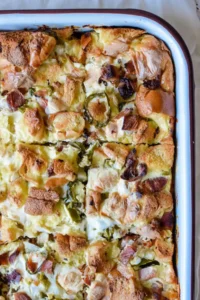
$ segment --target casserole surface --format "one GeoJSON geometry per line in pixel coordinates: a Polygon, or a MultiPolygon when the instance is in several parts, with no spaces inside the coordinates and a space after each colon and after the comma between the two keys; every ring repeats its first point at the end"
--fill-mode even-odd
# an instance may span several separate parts
{"type": "MultiPolygon", "coordinates": [[[[75,191],[77,187],[79,192],[83,190],[81,184],[86,185],[86,211],[83,210],[81,213],[86,213],[87,232],[91,233],[91,225],[93,226],[96,221],[92,217],[90,222],[90,214],[100,214],[100,219],[102,216],[106,216],[106,223],[108,218],[117,222],[116,234],[115,230],[113,232],[107,232],[102,236],[100,227],[100,232],[97,232],[97,235],[89,237],[89,240],[98,239],[101,239],[104,248],[110,249],[112,243],[112,234],[115,233],[115,237],[114,240],[120,240],[120,243],[116,246],[123,247],[115,252],[119,251],[123,252],[123,248],[128,246],[125,244],[125,246],[122,245],[121,239],[123,235],[127,234],[124,223],[126,226],[129,222],[136,228],[130,233],[134,234],[146,234],[141,232],[141,228],[145,228],[146,222],[151,224],[151,221],[156,218],[162,218],[166,211],[168,213],[172,208],[172,201],[168,198],[168,207],[162,207],[161,201],[166,195],[169,196],[170,191],[170,170],[173,162],[173,142],[171,138],[173,128],[173,122],[171,122],[171,118],[174,114],[171,109],[163,112],[161,108],[166,107],[166,105],[162,102],[159,108],[154,106],[150,97],[150,101],[148,97],[146,103],[145,100],[146,93],[148,95],[154,91],[153,98],[155,97],[155,91],[160,91],[156,97],[161,97],[163,102],[164,95],[160,92],[161,79],[154,76],[157,76],[157,73],[145,75],[144,78],[140,78],[140,72],[131,72],[131,74],[128,74],[128,65],[127,64],[129,61],[126,56],[125,61],[123,61],[123,55],[119,53],[106,53],[104,51],[110,51],[110,49],[106,50],[103,48],[103,55],[109,58],[109,63],[103,61],[103,63],[100,61],[101,76],[93,83],[88,85],[86,84],[84,86],[85,89],[85,99],[83,100],[83,97],[77,97],[81,104],[85,101],[84,108],[73,107],[72,114],[69,114],[70,108],[65,107],[64,109],[65,112],[67,109],[68,115],[67,115],[67,123],[69,118],[74,118],[74,113],[76,117],[78,116],[78,129],[82,128],[84,125],[80,115],[81,115],[81,109],[84,109],[85,114],[84,114],[83,119],[85,119],[87,130],[83,137],[80,131],[73,127],[70,132],[70,137],[66,135],[69,131],[68,127],[67,130],[60,129],[57,130],[55,140],[53,139],[51,140],[51,135],[47,132],[44,133],[45,130],[41,130],[42,127],[45,127],[46,123],[45,121],[44,124],[40,121],[43,117],[43,112],[46,113],[45,108],[39,103],[39,107],[29,107],[29,100],[25,93],[25,96],[27,105],[24,112],[22,108],[20,108],[20,113],[25,126],[20,126],[20,122],[19,119],[15,119],[15,114],[18,114],[18,112],[10,112],[10,110],[13,110],[12,107],[4,107],[3,117],[6,116],[8,118],[8,126],[11,119],[11,122],[14,126],[10,126],[10,128],[6,128],[5,141],[3,140],[3,142],[9,143],[12,142],[15,146],[15,150],[12,149],[8,150],[2,149],[2,152],[11,153],[19,153],[21,155],[22,162],[18,158],[17,161],[20,161],[19,166],[12,165],[12,175],[16,171],[26,182],[28,181],[28,199],[25,204],[25,213],[32,214],[31,208],[34,206],[33,199],[39,201],[41,208],[39,208],[40,214],[43,214],[44,197],[51,197],[52,195],[42,195],[43,198],[38,198],[38,191],[34,190],[33,186],[37,187],[38,189],[44,186],[44,184],[46,189],[57,189],[61,184],[62,186],[66,184],[63,181],[59,181],[59,185],[56,176],[59,175],[54,173],[52,180],[50,180],[50,186],[45,174],[41,176],[43,167],[44,170],[48,163],[52,170],[55,173],[56,164],[65,169],[65,180],[73,182],[79,176],[78,183],[76,182],[75,191]],[[69,145],[64,147],[64,152],[67,151],[65,148],[73,148],[73,155],[77,147],[80,154],[81,152],[82,160],[78,161],[78,171],[75,171],[76,158],[68,157],[60,158],[56,148],[53,146],[51,148],[54,148],[46,152],[54,153],[54,154],[45,153],[46,149],[44,151],[37,146],[37,149],[26,149],[34,146],[25,145],[20,142],[43,143],[52,141],[55,144],[56,142],[64,140],[69,142],[69,145]],[[148,121],[146,127],[150,129],[151,138],[149,139],[149,133],[144,140],[132,140],[134,131],[137,131],[138,127],[137,123],[146,120],[148,121]],[[108,128],[109,127],[110,117],[113,123],[115,122],[115,119],[122,119],[120,131],[128,131],[125,137],[121,133],[118,135],[119,127],[117,126],[117,134],[114,135],[114,137],[109,135],[109,128],[104,131],[104,127],[108,128]],[[130,208],[133,208],[133,203],[131,202],[129,203],[124,202],[125,200],[121,199],[122,196],[126,195],[126,199],[130,193],[131,190],[133,192],[133,199],[129,201],[135,201],[141,208],[137,222],[134,221],[135,216],[134,215],[138,209],[138,207],[135,212],[132,210],[133,215],[130,220],[130,208]],[[37,172],[35,173],[35,170],[29,174],[29,159],[27,165],[27,152],[30,154],[31,160],[36,161],[36,166],[34,165],[39,174],[37,178],[37,172]],[[22,131],[28,128],[28,135],[32,135],[34,138],[33,141],[23,133],[19,138],[17,135],[21,127],[22,131]],[[85,136],[87,137],[87,145],[86,149],[80,149],[80,145],[77,142],[83,142],[85,136]],[[118,188],[110,190],[110,185],[102,180],[103,177],[107,178],[107,182],[111,183],[118,188]],[[98,202],[99,200],[99,194],[106,194],[103,196],[103,204],[99,208],[98,202]],[[117,94],[117,100],[110,99],[112,97],[108,94],[110,93],[117,94]],[[37,125],[39,121],[39,127],[36,126],[32,129],[33,120],[37,119],[37,125]],[[103,115],[98,115],[98,113],[101,109],[96,110],[96,107],[103,107],[103,115]],[[150,103],[150,113],[145,111],[145,105],[150,103]],[[135,170],[129,170],[130,159],[132,165],[134,164],[136,169],[135,170]],[[121,111],[116,112],[115,106],[109,103],[117,103],[117,107],[119,109],[119,106],[121,111]],[[27,118],[32,115],[29,112],[36,112],[33,118],[27,121],[27,118]],[[122,208],[120,208],[120,205],[127,207],[127,210],[125,216],[122,208]],[[43,135],[50,136],[49,140],[42,141],[43,135]],[[170,115],[170,121],[166,120],[166,117],[162,119],[162,115],[170,115]],[[153,125],[148,123],[152,121],[161,125],[159,129],[157,129],[159,125],[153,125]],[[160,178],[155,184],[155,180],[152,188],[152,178],[160,178]],[[136,76],[137,84],[130,87],[130,81],[132,85],[136,76]],[[94,87],[94,91],[87,91],[87,87],[94,87]],[[148,197],[153,192],[153,197],[156,198],[148,200],[148,197]],[[95,90],[95,86],[100,86],[103,90],[99,91],[98,88],[95,90]],[[123,234],[118,232],[119,230],[118,228],[125,230],[123,234]],[[85,167],[90,167],[85,176],[85,167]],[[134,191],[137,193],[139,192],[142,196],[136,195],[134,196],[134,191]],[[90,212],[91,204],[95,211],[90,212]],[[157,140],[155,139],[157,134],[161,138],[157,140]],[[150,145],[160,143],[162,145],[150,146],[150,145]],[[125,187],[120,186],[126,183],[126,192],[125,192],[125,187]],[[87,185],[84,177],[88,177],[87,185]],[[118,208],[115,208],[115,203],[117,203],[119,206],[118,208]],[[96,143],[97,138],[100,141],[100,144],[96,143]],[[127,90],[131,93],[126,96],[127,90]],[[154,203],[152,208],[149,203],[154,203]],[[121,64],[125,70],[121,70],[121,64]],[[161,134],[164,127],[164,135],[161,134]],[[72,144],[72,141],[76,141],[76,144],[72,144]],[[42,153],[42,157],[36,157],[42,153]],[[117,63],[115,62],[116,57],[118,58],[117,63]],[[113,144],[119,142],[123,144],[113,144]],[[143,145],[136,145],[136,144],[142,143],[143,145]],[[149,146],[143,143],[147,143],[150,144],[149,146]],[[121,56],[121,62],[118,56],[121,56]],[[66,176],[66,167],[68,172],[66,176]],[[108,76],[109,72],[112,76],[108,76]],[[89,201],[89,209],[87,201],[89,201]],[[14,140],[9,140],[14,137],[14,140]],[[135,165],[135,160],[138,163],[135,165]],[[125,96],[124,96],[124,89],[125,89],[125,96]],[[136,111],[134,106],[136,104],[136,111]],[[152,87],[152,81],[153,81],[153,87],[152,87]],[[113,89],[116,93],[113,93],[113,89]],[[122,114],[118,117],[118,114],[122,114]],[[109,141],[109,143],[103,143],[109,141]],[[39,167],[38,167],[38,161],[39,161],[39,167]],[[53,167],[52,167],[52,161],[53,161],[53,167]],[[143,169],[140,171],[140,167],[143,169]],[[36,178],[30,178],[36,176],[36,178]],[[115,208],[113,213],[113,207],[115,208]],[[133,73],[135,76],[132,77],[133,73]],[[36,140],[34,140],[36,135],[36,140]],[[129,136],[131,136],[131,141],[129,136]],[[30,152],[35,154],[30,154],[30,152]],[[74,166],[69,166],[70,164],[74,166]],[[40,179],[38,177],[43,177],[40,179]],[[117,182],[119,182],[119,187],[117,182]],[[138,182],[140,183],[138,187],[138,182]],[[48,163],[45,162],[45,159],[48,163]]],[[[146,237],[155,240],[149,244],[147,243],[147,248],[156,247],[151,249],[156,255],[156,260],[154,261],[151,260],[147,262],[153,265],[154,267],[147,265],[147,267],[150,272],[157,270],[157,272],[164,274],[164,272],[159,269],[163,266],[166,268],[166,263],[169,266],[169,257],[171,257],[173,251],[170,245],[168,246],[165,244],[161,246],[164,246],[166,251],[164,257],[159,257],[160,254],[157,257],[159,246],[158,245],[160,238],[158,235],[155,237],[150,236],[146,237]]],[[[57,232],[56,245],[58,247],[56,251],[63,251],[58,246],[64,242],[66,243],[66,237],[70,244],[70,230],[59,228],[57,232]],[[65,235],[65,241],[62,240],[65,235]]],[[[109,271],[97,271],[97,273],[106,273],[109,272],[108,280],[109,280],[110,284],[115,284],[113,282],[118,282],[122,280],[126,280],[121,278],[121,274],[124,274],[124,270],[116,274],[110,271],[115,267],[109,265],[108,269],[109,271]]],[[[152,294],[152,285],[153,283],[151,279],[159,274],[150,275],[151,278],[144,278],[141,271],[138,270],[134,270],[134,274],[139,274],[140,280],[139,281],[147,281],[141,285],[146,285],[146,288],[150,290],[152,294]]],[[[104,282],[104,277],[98,278],[95,278],[94,284],[88,284],[88,297],[92,297],[93,290],[98,286],[98,282],[104,282]]],[[[90,257],[90,251],[94,251],[94,261],[95,259],[96,252],[99,253],[102,246],[98,244],[93,245],[92,249],[90,249],[90,245],[85,253],[89,252],[90,257]]],[[[139,284],[135,283],[137,287],[134,292],[138,297],[145,297],[142,287],[139,284]]],[[[82,233],[82,228],[73,228],[74,231],[77,234],[79,231],[81,242],[85,248],[84,233],[82,233]]],[[[71,82],[67,82],[69,87],[72,81],[72,88],[78,89],[78,95],[81,95],[80,84],[75,82],[75,85],[70,77],[71,82]]],[[[70,58],[79,67],[80,62],[76,61],[82,59],[80,54],[73,56],[73,52],[70,58]]],[[[163,293],[163,295],[168,296],[170,300],[170,291],[166,281],[163,293]]],[[[56,208],[54,206],[55,205],[57,207],[58,204],[54,204],[47,207],[45,204],[45,208],[48,212],[47,214],[52,213],[52,209],[56,208]]],[[[9,164],[3,158],[2,165],[5,170],[8,165],[10,165],[10,161],[16,160],[9,157],[9,164]]],[[[169,242],[171,237],[165,234],[161,235],[164,243],[169,242]]],[[[173,88],[164,87],[164,93],[168,95],[173,92],[173,88]]],[[[162,77],[165,70],[166,70],[166,65],[163,68],[161,66],[158,72],[158,75],[162,77]]],[[[173,281],[175,285],[174,275],[169,276],[169,279],[163,279],[162,280],[173,280],[170,282],[170,289],[173,281]]],[[[55,113],[53,117],[53,122],[57,116],[63,115],[62,110],[55,113]]],[[[12,89],[6,93],[5,98],[7,103],[13,103],[8,101],[8,95],[14,91],[12,89]]],[[[63,287],[62,279],[59,279],[56,277],[59,287],[63,287]]],[[[111,257],[111,261],[116,263],[117,257],[119,257],[119,252],[117,256],[111,257]]],[[[71,209],[71,216],[73,220],[73,212],[74,208],[67,205],[68,209],[71,209]]],[[[55,199],[46,200],[49,203],[51,201],[57,202],[57,195],[54,195],[55,199]]],[[[129,44],[130,42],[120,40],[124,40],[120,37],[119,39],[120,43],[129,44]]],[[[92,267],[95,262],[90,262],[87,259],[86,264],[92,267]]],[[[129,243],[134,244],[135,240],[129,236],[129,243]]],[[[105,225],[104,229],[113,225],[112,222],[105,225]]],[[[90,58],[89,59],[86,57],[86,64],[91,64],[90,58]]],[[[131,67],[137,70],[137,66],[135,62],[131,67]]],[[[142,244],[142,249],[145,249],[145,245],[142,244],[142,241],[139,241],[139,244],[142,244]]],[[[144,37],[144,41],[147,36],[141,32],[142,38],[144,37]]],[[[162,49],[162,53],[168,53],[166,49],[162,49]]],[[[38,93],[35,90],[31,91],[32,94],[38,93]]],[[[50,127],[51,134],[55,130],[50,127]]],[[[89,74],[88,70],[91,68],[87,66],[87,74],[89,74]]],[[[60,121],[58,117],[58,121],[55,123],[59,125],[60,121]]],[[[64,253],[64,256],[69,256],[69,253],[64,253]]],[[[154,227],[154,234],[158,230],[154,227]]],[[[174,273],[168,269],[169,274],[174,273]]],[[[44,74],[49,74],[45,69],[44,74]]],[[[11,181],[8,174],[8,182],[11,181]]],[[[118,33],[119,36],[113,38],[116,39],[121,35],[118,33]]],[[[122,277],[131,276],[126,274],[125,276],[124,275],[122,277]]],[[[146,297],[148,297],[148,292],[146,291],[146,297]]],[[[96,70],[97,68],[93,68],[93,65],[91,69],[96,70]]],[[[13,239],[20,237],[20,232],[19,235],[13,239]]],[[[127,268],[127,261],[123,265],[126,265],[127,268]]],[[[145,62],[148,61],[145,56],[145,62]]],[[[38,206],[36,210],[38,215],[38,206]]],[[[75,262],[72,263],[73,266],[75,266],[75,262]]],[[[6,212],[5,206],[3,211],[6,212]]],[[[138,51],[134,48],[134,52],[138,51]]],[[[51,87],[51,83],[47,85],[51,87]]],[[[36,100],[32,102],[40,102],[36,100]]],[[[2,203],[3,206],[7,202],[2,203]]],[[[12,213],[10,217],[13,219],[12,213]]],[[[153,291],[153,293],[157,293],[157,291],[153,291]]],[[[39,82],[42,79],[39,77],[39,82]]],[[[49,78],[44,80],[49,81],[49,78]]],[[[68,123],[65,124],[65,129],[68,123]]],[[[114,130],[111,128],[111,133],[114,130]]],[[[59,180],[64,176],[59,177],[59,180]]],[[[80,219],[83,217],[79,215],[80,219]]],[[[98,219],[97,224],[100,222],[98,219]]],[[[170,56],[168,60],[170,62],[170,56]]],[[[70,187],[73,187],[74,190],[73,184],[70,187]]],[[[98,265],[95,266],[98,269],[98,265]]],[[[111,298],[112,296],[112,291],[111,291],[111,298]]],[[[5,79],[3,82],[6,83],[5,79]]],[[[124,45],[119,45],[124,47],[124,45]]],[[[37,78],[35,79],[37,83],[37,78]]],[[[59,144],[59,146],[64,146],[59,144]]],[[[67,220],[69,226],[69,221],[67,220]]],[[[28,237],[30,233],[27,234],[28,237]]],[[[141,258],[141,253],[139,257],[141,258]]],[[[76,292],[73,291],[72,294],[76,292]]],[[[137,41],[137,38],[134,39],[137,41]]],[[[166,77],[169,79],[169,76],[166,77]]],[[[53,83],[55,82],[54,78],[53,83]]],[[[38,90],[41,91],[41,88],[38,90]]],[[[74,125],[76,122],[73,122],[74,125]]],[[[113,125],[116,128],[115,124],[113,125]]],[[[66,192],[64,191],[61,194],[66,192]]],[[[134,256],[137,258],[137,255],[134,256]]],[[[49,113],[51,115],[51,111],[49,113]]]]}

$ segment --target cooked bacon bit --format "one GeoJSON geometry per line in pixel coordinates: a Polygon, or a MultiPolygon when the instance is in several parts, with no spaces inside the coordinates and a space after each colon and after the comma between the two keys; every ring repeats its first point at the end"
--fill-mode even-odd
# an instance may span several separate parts
{"type": "Polygon", "coordinates": [[[152,90],[156,89],[160,87],[160,78],[158,77],[156,78],[151,80],[145,79],[143,85],[147,88],[151,90],[152,90]]]}
{"type": "Polygon", "coordinates": [[[71,252],[78,250],[79,250],[86,246],[87,242],[85,238],[81,237],[71,236],[69,238],[70,247],[70,251],[73,251],[71,252]]]}
{"type": "Polygon", "coordinates": [[[24,209],[25,213],[32,215],[36,215],[34,216],[41,215],[49,215],[53,213],[54,202],[53,201],[41,200],[29,197],[28,197],[27,201],[26,201],[24,209]]]}
{"type": "Polygon", "coordinates": [[[140,119],[139,116],[133,115],[128,115],[130,116],[125,116],[124,119],[122,130],[136,130],[138,128],[140,119]]]}
{"type": "Polygon", "coordinates": [[[160,224],[161,228],[169,229],[172,230],[174,222],[174,216],[173,211],[168,212],[164,213],[164,214],[160,220],[160,224]]]}
{"type": "Polygon", "coordinates": [[[30,271],[31,273],[35,273],[38,269],[38,263],[37,262],[33,262],[31,257],[29,257],[27,261],[27,267],[30,271]]]}
{"type": "Polygon", "coordinates": [[[85,50],[89,44],[92,40],[91,33],[89,32],[84,33],[86,34],[81,35],[81,45],[83,50],[85,50]]]}
{"type": "Polygon", "coordinates": [[[127,245],[122,251],[120,255],[120,261],[124,264],[126,265],[129,261],[132,256],[133,258],[133,256],[135,253],[135,251],[132,246],[127,245]]]}
{"type": "Polygon", "coordinates": [[[29,196],[33,198],[35,198],[41,200],[53,201],[58,202],[59,200],[59,196],[57,192],[55,191],[46,191],[46,190],[33,187],[31,187],[29,192],[29,196]]]}
{"type": "Polygon", "coordinates": [[[120,94],[122,98],[126,100],[127,99],[131,97],[134,93],[134,90],[130,80],[127,78],[123,78],[119,80],[121,81],[120,82],[118,88],[120,94]]]}
{"type": "Polygon", "coordinates": [[[20,249],[18,248],[17,250],[12,253],[9,257],[9,263],[12,263],[10,264],[14,263],[17,257],[20,253],[20,249]]]}
{"type": "Polygon", "coordinates": [[[45,260],[42,264],[40,268],[41,273],[42,272],[47,272],[45,273],[52,274],[53,272],[53,261],[51,260],[45,260]]]}
{"type": "Polygon", "coordinates": [[[14,300],[31,300],[31,299],[26,293],[22,292],[16,292],[18,293],[14,293],[14,300]]]}
{"type": "Polygon", "coordinates": [[[122,175],[121,176],[122,179],[130,181],[134,181],[139,179],[141,177],[146,175],[147,173],[147,165],[145,164],[138,164],[137,158],[136,155],[136,151],[134,148],[129,154],[127,157],[126,162],[126,168],[122,175]]]}
{"type": "Polygon", "coordinates": [[[7,281],[9,284],[12,283],[19,283],[22,277],[20,273],[16,270],[13,271],[7,275],[6,276],[7,281]]]}
{"type": "Polygon", "coordinates": [[[103,66],[102,69],[101,78],[100,76],[99,81],[100,83],[105,81],[106,82],[108,81],[112,83],[113,84],[117,84],[119,81],[120,77],[123,77],[124,75],[124,71],[122,69],[115,66],[113,65],[107,64],[103,66]]]}
{"type": "Polygon", "coordinates": [[[139,271],[139,276],[142,281],[148,280],[152,278],[156,277],[157,274],[155,268],[151,266],[150,267],[144,268],[140,270],[139,271]]]}
{"type": "Polygon", "coordinates": [[[53,164],[51,164],[48,169],[47,171],[48,173],[49,178],[50,177],[56,174],[54,172],[53,164]]]}
{"type": "Polygon", "coordinates": [[[129,60],[126,64],[125,62],[125,65],[124,65],[127,71],[127,73],[134,74],[135,74],[135,68],[133,63],[134,62],[130,60],[130,62],[129,60]]]}
{"type": "Polygon", "coordinates": [[[20,107],[24,105],[26,101],[24,97],[20,91],[19,90],[15,90],[11,92],[7,95],[7,102],[9,106],[12,111],[15,111],[20,107]]]}
{"type": "Polygon", "coordinates": [[[143,193],[150,193],[159,192],[164,188],[167,183],[167,178],[163,177],[159,177],[152,179],[148,179],[144,181],[139,183],[138,186],[139,191],[143,193]]]}
{"type": "Polygon", "coordinates": [[[0,257],[0,265],[8,265],[9,262],[8,253],[3,253],[5,254],[1,254],[0,257]]]}

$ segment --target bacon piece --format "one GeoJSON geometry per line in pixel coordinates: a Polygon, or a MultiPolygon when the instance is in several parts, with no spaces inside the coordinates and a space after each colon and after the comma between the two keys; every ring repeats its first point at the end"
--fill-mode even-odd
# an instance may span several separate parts
{"type": "Polygon", "coordinates": [[[20,91],[18,90],[14,90],[8,94],[7,97],[7,102],[9,106],[12,111],[15,111],[20,107],[24,105],[26,101],[24,97],[20,91]]]}
{"type": "Polygon", "coordinates": [[[121,76],[122,78],[124,75],[124,71],[122,69],[110,64],[106,64],[102,67],[101,72],[102,72],[100,78],[99,77],[99,82],[107,82],[107,81],[112,83],[113,84],[118,84],[121,76]]]}
{"type": "Polygon", "coordinates": [[[129,60],[128,62],[124,64],[124,65],[126,69],[127,73],[131,74],[135,74],[135,67],[133,63],[133,61],[129,60]]]}
{"type": "Polygon", "coordinates": [[[168,212],[164,213],[164,214],[160,220],[160,224],[161,228],[169,229],[172,230],[174,223],[174,216],[173,211],[168,212]]]}
{"type": "Polygon", "coordinates": [[[133,88],[133,86],[131,82],[128,78],[124,78],[120,79],[120,82],[118,88],[120,94],[122,98],[126,100],[131,97],[134,93],[135,92],[133,88]]]}
{"type": "Polygon", "coordinates": [[[159,192],[164,188],[167,183],[167,178],[163,177],[155,177],[157,178],[149,179],[148,179],[139,183],[138,186],[139,192],[144,193],[150,193],[159,192]]]}
{"type": "Polygon", "coordinates": [[[140,119],[139,116],[133,115],[128,115],[130,116],[125,116],[124,119],[122,130],[136,130],[138,128],[140,119]]]}
{"type": "Polygon", "coordinates": [[[143,85],[147,88],[151,90],[152,90],[156,89],[160,87],[160,80],[158,76],[154,79],[149,80],[151,79],[145,79],[143,85]]]}
{"type": "Polygon", "coordinates": [[[53,272],[53,261],[51,260],[45,260],[42,264],[40,268],[41,273],[42,272],[47,272],[45,273],[52,274],[53,272]]]}
{"type": "Polygon", "coordinates": [[[133,258],[133,256],[135,253],[135,251],[132,246],[127,245],[121,252],[120,257],[120,261],[124,264],[126,265],[129,261],[132,256],[133,258]]]}
{"type": "Polygon", "coordinates": [[[10,261],[8,262],[12,264],[13,263],[14,263],[17,257],[20,253],[20,249],[19,248],[15,250],[17,251],[15,251],[10,255],[8,259],[10,261]]]}
{"type": "Polygon", "coordinates": [[[122,173],[121,178],[125,180],[132,181],[134,181],[147,174],[147,165],[143,163],[142,164],[138,164],[137,155],[136,157],[136,152],[135,147],[129,154],[127,157],[126,162],[126,168],[124,172],[122,173]]]}
{"type": "Polygon", "coordinates": [[[0,255],[0,266],[3,265],[8,265],[9,261],[8,253],[4,253],[0,255]]]}
{"type": "Polygon", "coordinates": [[[9,284],[12,283],[19,283],[22,277],[20,273],[16,270],[13,271],[7,275],[6,276],[7,281],[9,284]]]}

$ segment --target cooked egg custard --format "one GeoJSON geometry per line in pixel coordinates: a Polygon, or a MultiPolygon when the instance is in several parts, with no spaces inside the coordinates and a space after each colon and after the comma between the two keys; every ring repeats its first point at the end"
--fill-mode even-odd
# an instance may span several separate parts
{"type": "Polygon", "coordinates": [[[90,28],[89,32],[72,27],[53,29],[45,27],[35,31],[0,32],[0,228],[0,300],[54,300],[59,299],[82,300],[158,300],[179,300],[179,286],[174,267],[174,202],[172,193],[174,153],[173,133],[175,120],[174,71],[170,51],[163,42],[142,30],[129,28],[90,28]]]}

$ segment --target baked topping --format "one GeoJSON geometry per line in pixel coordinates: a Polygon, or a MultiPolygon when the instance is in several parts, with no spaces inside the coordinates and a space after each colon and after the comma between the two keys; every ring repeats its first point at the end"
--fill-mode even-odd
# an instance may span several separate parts
{"type": "Polygon", "coordinates": [[[173,236],[174,217],[172,192],[174,151],[173,132],[175,124],[174,93],[174,71],[170,52],[163,42],[139,29],[128,28],[94,27],[80,29],[76,27],[54,28],[43,26],[35,31],[0,32],[0,69],[1,73],[0,86],[1,90],[0,109],[0,213],[0,296],[1,300],[7,299],[24,300],[49,298],[56,299],[120,300],[169,299],[179,300],[179,287],[173,266],[174,241],[173,236]]]}

